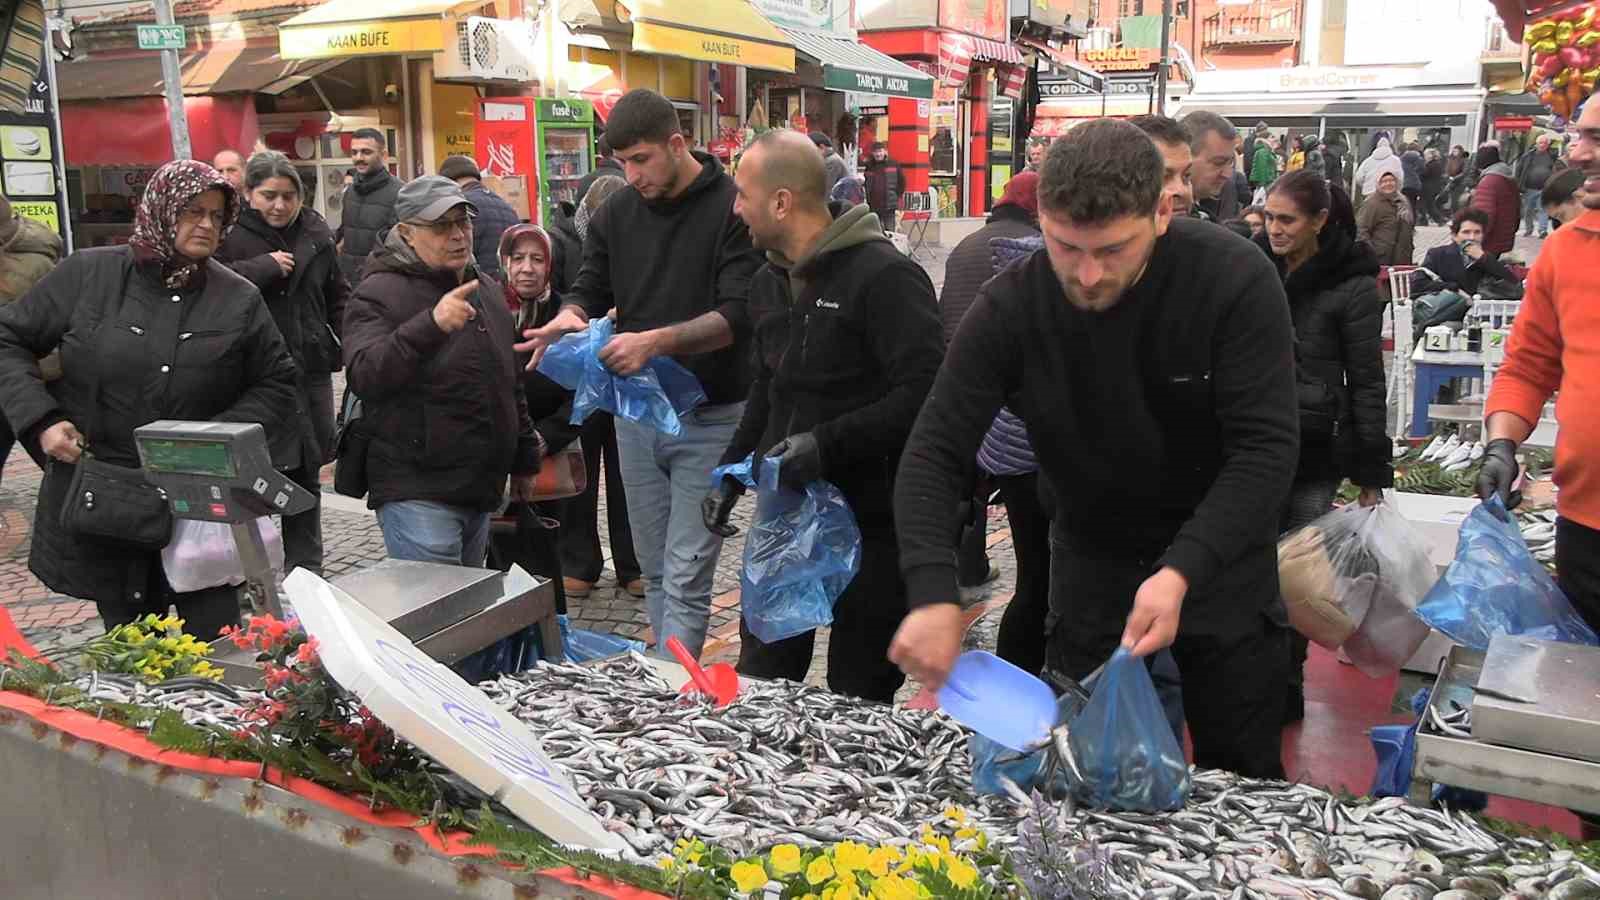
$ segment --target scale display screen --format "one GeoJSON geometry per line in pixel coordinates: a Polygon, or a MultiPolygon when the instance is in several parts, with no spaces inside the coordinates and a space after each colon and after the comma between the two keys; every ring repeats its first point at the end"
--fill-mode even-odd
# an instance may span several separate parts
{"type": "Polygon", "coordinates": [[[145,468],[151,471],[229,479],[237,476],[228,441],[161,439],[141,438],[140,443],[145,468]]]}

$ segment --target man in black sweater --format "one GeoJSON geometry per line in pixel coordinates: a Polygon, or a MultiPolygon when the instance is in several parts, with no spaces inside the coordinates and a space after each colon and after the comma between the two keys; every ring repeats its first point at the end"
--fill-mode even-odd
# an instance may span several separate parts
{"type": "Polygon", "coordinates": [[[741,416],[747,384],[739,352],[750,330],[746,304],[752,274],[762,265],[745,225],[734,212],[735,185],[714,157],[690,150],[670,101],[648,89],[637,89],[621,98],[607,121],[607,136],[631,186],[610,196],[589,221],[582,268],[565,299],[568,304],[548,326],[528,331],[517,350],[533,352],[530,368],[536,366],[549,344],[615,308],[617,333],[601,351],[600,361],[619,375],[634,375],[653,357],[670,355],[694,374],[706,392],[707,403],[680,417],[682,431],[672,436],[618,416],[615,425],[635,547],[646,584],[646,600],[658,649],[673,635],[697,656],[703,645],[721,537],[706,531],[699,512],[709,474],[732,438],[741,416]]]}
{"type": "Polygon", "coordinates": [[[1278,594],[1275,544],[1278,518],[1298,460],[1298,428],[1291,329],[1286,298],[1267,257],[1234,233],[1188,218],[1174,218],[1163,190],[1163,158],[1147,136],[1128,123],[1102,119],[1081,125],[1053,145],[1042,168],[1039,206],[1046,248],[988,282],[959,328],[908,443],[896,485],[895,514],[911,611],[893,641],[891,659],[932,689],[942,685],[962,644],[951,529],[961,475],[1002,404],[1023,420],[1059,503],[1052,530],[1051,606],[1046,666],[1072,678],[1084,678],[1120,645],[1143,657],[1170,645],[1182,673],[1184,702],[1198,765],[1280,778],[1279,738],[1288,662],[1287,639],[1265,616],[1278,594]]]}
{"type": "MultiPolygon", "coordinates": [[[[779,483],[796,491],[822,478],[841,489],[863,534],[860,570],[836,602],[828,656],[828,682],[835,692],[890,703],[904,676],[887,657],[888,646],[907,609],[892,519],[893,478],[908,434],[942,360],[944,344],[933,286],[923,268],[895,249],[869,207],[827,203],[825,166],[804,134],[779,128],[759,138],[745,154],[738,171],[736,211],[748,225],[754,245],[767,251],[768,264],[757,272],[751,286],[755,376],[740,426],[721,460],[726,465],[754,452],[758,462],[779,456],[779,483]]],[[[757,677],[804,680],[812,658],[814,631],[768,644],[761,642],[741,619],[740,673],[757,677]]],[[[707,496],[703,506],[706,528],[724,536],[732,534],[727,518],[744,487],[726,477],[707,496]]]]}

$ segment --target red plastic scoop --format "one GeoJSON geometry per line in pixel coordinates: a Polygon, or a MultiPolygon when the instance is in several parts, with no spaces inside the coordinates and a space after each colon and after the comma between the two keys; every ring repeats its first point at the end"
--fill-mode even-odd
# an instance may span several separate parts
{"type": "Polygon", "coordinates": [[[702,667],[677,637],[672,636],[667,639],[667,648],[689,673],[691,681],[679,690],[683,693],[695,691],[713,699],[717,706],[726,706],[736,697],[739,687],[739,679],[736,670],[726,663],[713,664],[707,669],[702,667]]]}

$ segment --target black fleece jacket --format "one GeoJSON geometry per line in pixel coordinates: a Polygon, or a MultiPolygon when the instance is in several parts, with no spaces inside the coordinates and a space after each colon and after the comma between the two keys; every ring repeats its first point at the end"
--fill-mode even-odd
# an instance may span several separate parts
{"type": "Polygon", "coordinates": [[[582,306],[590,319],[617,308],[617,333],[646,331],[687,321],[713,310],[725,317],[733,331],[735,343],[718,351],[673,357],[699,379],[711,406],[743,401],[748,385],[739,359],[750,329],[746,303],[752,274],[763,264],[743,221],[733,213],[735,185],[715,158],[696,151],[703,170],[682,195],[669,201],[647,202],[633,187],[617,191],[594,213],[583,248],[583,265],[567,296],[567,302],[582,306]]]}
{"type": "Polygon", "coordinates": [[[916,415],[930,390],[944,351],[933,286],[922,267],[895,249],[883,233],[877,216],[862,204],[851,209],[835,203],[835,221],[811,256],[794,264],[773,254],[751,283],[750,308],[755,324],[753,347],[755,377],[742,420],[722,460],[725,465],[755,452],[758,458],[787,436],[809,431],[818,439],[824,465],[823,478],[841,488],[863,528],[888,528],[892,522],[892,490],[898,462],[916,415]]]}
{"type": "Polygon", "coordinates": [[[1059,504],[1052,532],[1085,553],[1175,568],[1186,577],[1201,614],[1185,609],[1184,628],[1228,629],[1253,619],[1274,599],[1275,585],[1254,585],[1239,596],[1226,587],[1227,570],[1244,561],[1270,571],[1279,511],[1292,479],[1299,447],[1291,329],[1283,289],[1271,265],[1246,239],[1202,221],[1180,218],[1158,240],[1145,272],[1114,308],[1100,313],[1081,312],[1066,299],[1044,250],[1005,270],[984,286],[958,329],[902,458],[895,495],[895,517],[911,606],[957,601],[954,520],[962,477],[999,408],[1006,406],[1024,422],[1059,504]]]}

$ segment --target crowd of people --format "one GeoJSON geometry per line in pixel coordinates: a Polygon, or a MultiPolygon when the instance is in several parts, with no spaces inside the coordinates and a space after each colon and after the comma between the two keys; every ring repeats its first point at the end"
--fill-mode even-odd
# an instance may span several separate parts
{"type": "MultiPolygon", "coordinates": [[[[464,156],[402,184],[376,130],[354,135],[355,170],[337,230],[307,206],[296,168],[277,152],[170,162],[149,182],[129,245],[60,254],[25,221],[0,214],[0,403],[17,440],[45,467],[29,564],[51,590],[94,600],[108,628],[172,603],[205,636],[238,618],[230,589],[175,594],[154,551],[76,535],[60,514],[82,455],[136,472],[132,428],[159,418],[262,422],[277,465],[314,493],[326,462],[357,470],[391,558],[483,566],[494,516],[509,504],[561,521],[555,572],[567,598],[583,597],[602,577],[596,510],[603,468],[617,584],[643,599],[658,648],[674,637],[698,656],[706,639],[715,567],[745,487],[710,471],[750,455],[791,490],[826,479],[847,498],[862,535],[861,569],[835,605],[826,674],[833,690],[889,702],[908,676],[933,689],[945,682],[962,644],[958,553],[963,521],[997,491],[1010,519],[1018,565],[1017,591],[1000,624],[999,653],[1027,670],[1078,680],[1122,646],[1148,659],[1174,729],[1188,726],[1198,764],[1281,778],[1280,729],[1303,715],[1306,642],[1289,628],[1278,593],[1276,540],[1328,511],[1345,478],[1369,507],[1393,484],[1380,321],[1379,267],[1412,262],[1412,237],[1459,161],[1381,138],[1347,183],[1345,152],[1302,135],[1287,148],[1259,127],[1247,136],[1214,112],[1087,122],[1029,155],[982,228],[953,248],[942,293],[889,239],[903,175],[878,146],[855,177],[823,136],[775,129],[752,142],[734,174],[686,141],[671,102],[646,89],[624,95],[608,116],[599,166],[550,229],[522,222],[464,156]],[[572,425],[573,394],[538,369],[550,346],[605,316],[616,326],[599,362],[623,377],[667,356],[692,373],[707,397],[672,432],[601,413],[572,425]],[[537,507],[540,466],[581,443],[589,487],[577,497],[537,507]],[[332,374],[340,369],[364,406],[349,447],[336,436],[332,374]]],[[[1528,276],[1527,298],[1490,400],[1482,493],[1515,502],[1516,454],[1550,393],[1561,390],[1559,563],[1563,585],[1591,624],[1600,624],[1600,479],[1600,425],[1591,415],[1600,194],[1600,104],[1589,104],[1563,157],[1542,141],[1512,168],[1491,143],[1477,150],[1472,201],[1450,215],[1452,242],[1426,255],[1436,290],[1475,294],[1487,279],[1516,280],[1499,258],[1520,222],[1561,223],[1528,276]]],[[[803,678],[815,649],[812,632],[768,644],[743,627],[738,670],[759,677],[803,678]]],[[[286,565],[321,571],[320,511],[284,522],[286,565]]]]}

